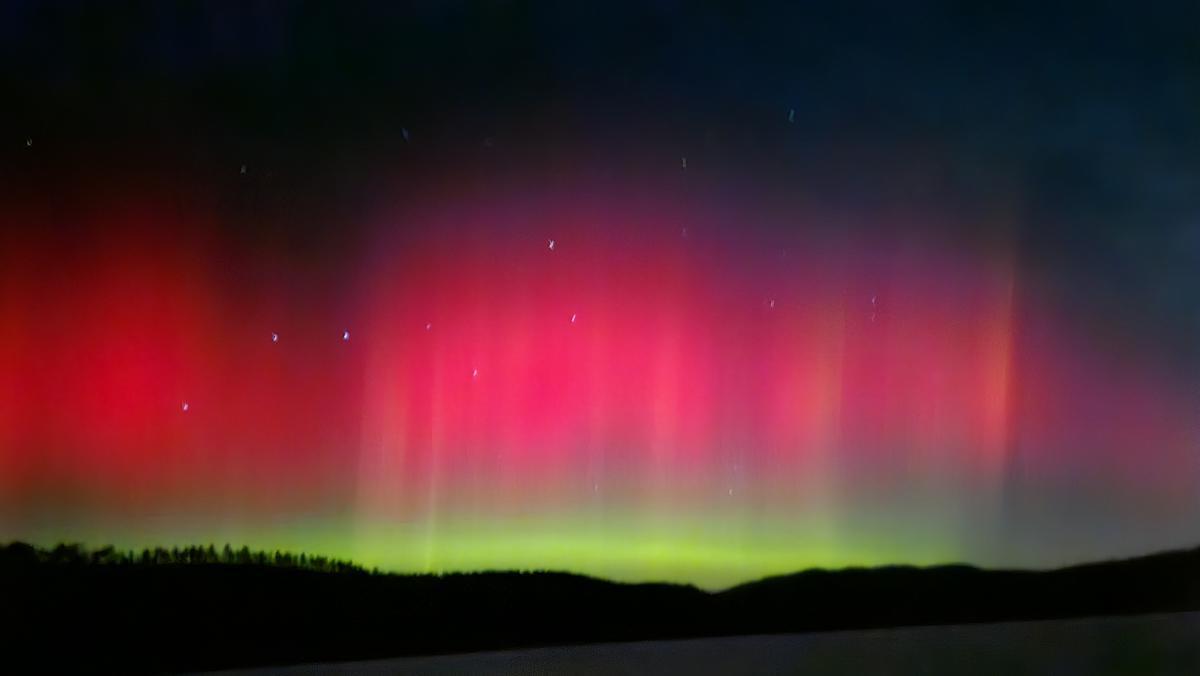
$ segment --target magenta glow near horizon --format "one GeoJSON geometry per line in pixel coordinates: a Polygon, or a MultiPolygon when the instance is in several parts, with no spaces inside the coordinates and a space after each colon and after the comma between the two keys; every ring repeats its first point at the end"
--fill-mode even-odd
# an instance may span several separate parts
{"type": "Polygon", "coordinates": [[[809,566],[964,560],[986,565],[1048,565],[1189,543],[1198,533],[1180,514],[1193,512],[1198,488],[1196,394],[1154,355],[1102,339],[1041,289],[1009,227],[989,223],[988,238],[949,237],[947,224],[966,217],[935,207],[838,215],[804,202],[679,198],[679,192],[627,189],[593,180],[554,187],[376,191],[338,224],[321,252],[291,248],[286,222],[257,238],[240,238],[211,197],[177,186],[148,190],[117,184],[57,206],[16,202],[5,209],[0,268],[0,536],[46,542],[64,538],[132,546],[201,540],[309,550],[397,570],[558,568],[625,579],[672,579],[714,586],[809,566]]]}

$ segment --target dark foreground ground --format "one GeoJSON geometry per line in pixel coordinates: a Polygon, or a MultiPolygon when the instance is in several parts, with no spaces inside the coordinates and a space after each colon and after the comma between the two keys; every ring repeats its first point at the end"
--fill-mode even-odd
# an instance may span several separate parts
{"type": "Polygon", "coordinates": [[[458,674],[494,675],[725,674],[921,674],[929,676],[1011,676],[1015,674],[1160,675],[1193,676],[1200,673],[1200,613],[1168,614],[969,625],[937,626],[803,634],[764,635],[574,646],[222,672],[220,676],[378,676],[396,674],[435,676],[458,674]]]}
{"type": "Polygon", "coordinates": [[[1042,572],[981,570],[967,566],[901,567],[806,572],[758,581],[716,594],[677,585],[627,585],[560,573],[490,573],[437,576],[373,575],[352,567],[322,563],[322,570],[250,554],[219,562],[198,554],[132,558],[52,555],[21,544],[0,549],[0,614],[7,673],[54,672],[142,673],[213,670],[240,667],[322,663],[574,644],[861,629],[1174,612],[1200,610],[1200,549],[1042,572]]]}

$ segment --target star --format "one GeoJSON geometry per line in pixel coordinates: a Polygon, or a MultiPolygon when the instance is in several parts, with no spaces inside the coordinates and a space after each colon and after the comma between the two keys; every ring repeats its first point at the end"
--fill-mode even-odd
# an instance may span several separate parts
{"type": "Polygon", "coordinates": [[[555,250],[556,246],[556,240],[554,239],[549,239],[548,242],[548,247],[549,251],[553,252],[555,250]]]}
{"type": "Polygon", "coordinates": [[[432,323],[431,322],[427,322],[424,327],[426,331],[430,331],[432,327],[432,323]]]}
{"type": "Polygon", "coordinates": [[[768,303],[768,307],[771,309],[774,309],[776,303],[775,299],[770,299],[768,303]]]}
{"type": "Polygon", "coordinates": [[[578,315],[573,313],[571,316],[570,321],[573,325],[575,323],[578,315]]]}
{"type": "Polygon", "coordinates": [[[478,374],[478,370],[476,367],[472,372],[472,377],[473,379],[477,378],[478,374]]]}
{"type": "Polygon", "coordinates": [[[342,336],[342,340],[347,343],[350,339],[350,333],[348,330],[344,330],[342,336]]]}
{"type": "Polygon", "coordinates": [[[186,413],[190,410],[190,405],[187,401],[183,401],[181,407],[182,411],[186,413]]]}

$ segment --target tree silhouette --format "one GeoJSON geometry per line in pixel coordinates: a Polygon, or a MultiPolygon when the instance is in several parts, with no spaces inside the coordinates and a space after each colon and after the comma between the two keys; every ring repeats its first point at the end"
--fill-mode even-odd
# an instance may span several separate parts
{"type": "MultiPolygon", "coordinates": [[[[178,547],[174,546],[169,549],[163,547],[145,548],[139,552],[118,550],[111,544],[92,551],[76,543],[62,543],[51,549],[42,549],[23,543],[14,542],[8,545],[0,545],[0,552],[7,561],[23,561],[64,566],[177,566],[229,565],[292,568],[331,573],[368,573],[366,569],[349,561],[321,556],[312,556],[302,553],[298,555],[281,551],[252,550],[246,545],[235,550],[228,542],[218,551],[215,545],[178,547]]],[[[371,573],[382,574],[376,568],[371,573]]]]}

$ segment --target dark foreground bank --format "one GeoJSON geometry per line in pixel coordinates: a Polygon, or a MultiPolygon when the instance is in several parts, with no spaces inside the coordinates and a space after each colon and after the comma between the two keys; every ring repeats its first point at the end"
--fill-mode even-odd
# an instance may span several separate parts
{"type": "Polygon", "coordinates": [[[568,644],[1026,620],[1200,610],[1200,549],[1042,572],[982,570],[966,566],[900,567],[805,572],[763,580],[714,594],[678,585],[626,585],[562,573],[491,573],[420,576],[372,574],[348,565],[302,566],[294,559],[253,556],[238,563],[199,559],[56,556],[19,544],[0,549],[0,608],[10,664],[56,671],[163,672],[342,661],[568,644]]]}
{"type": "Polygon", "coordinates": [[[989,624],[950,625],[799,634],[759,635],[585,645],[242,670],[221,672],[221,676],[376,676],[403,674],[408,676],[497,675],[582,676],[684,674],[692,676],[738,674],[804,674],[808,676],[839,676],[849,674],[879,674],[937,676],[1014,676],[1022,674],[1077,674],[1091,676],[1194,676],[1200,673],[1200,612],[1093,618],[1081,618],[989,624]]]}

